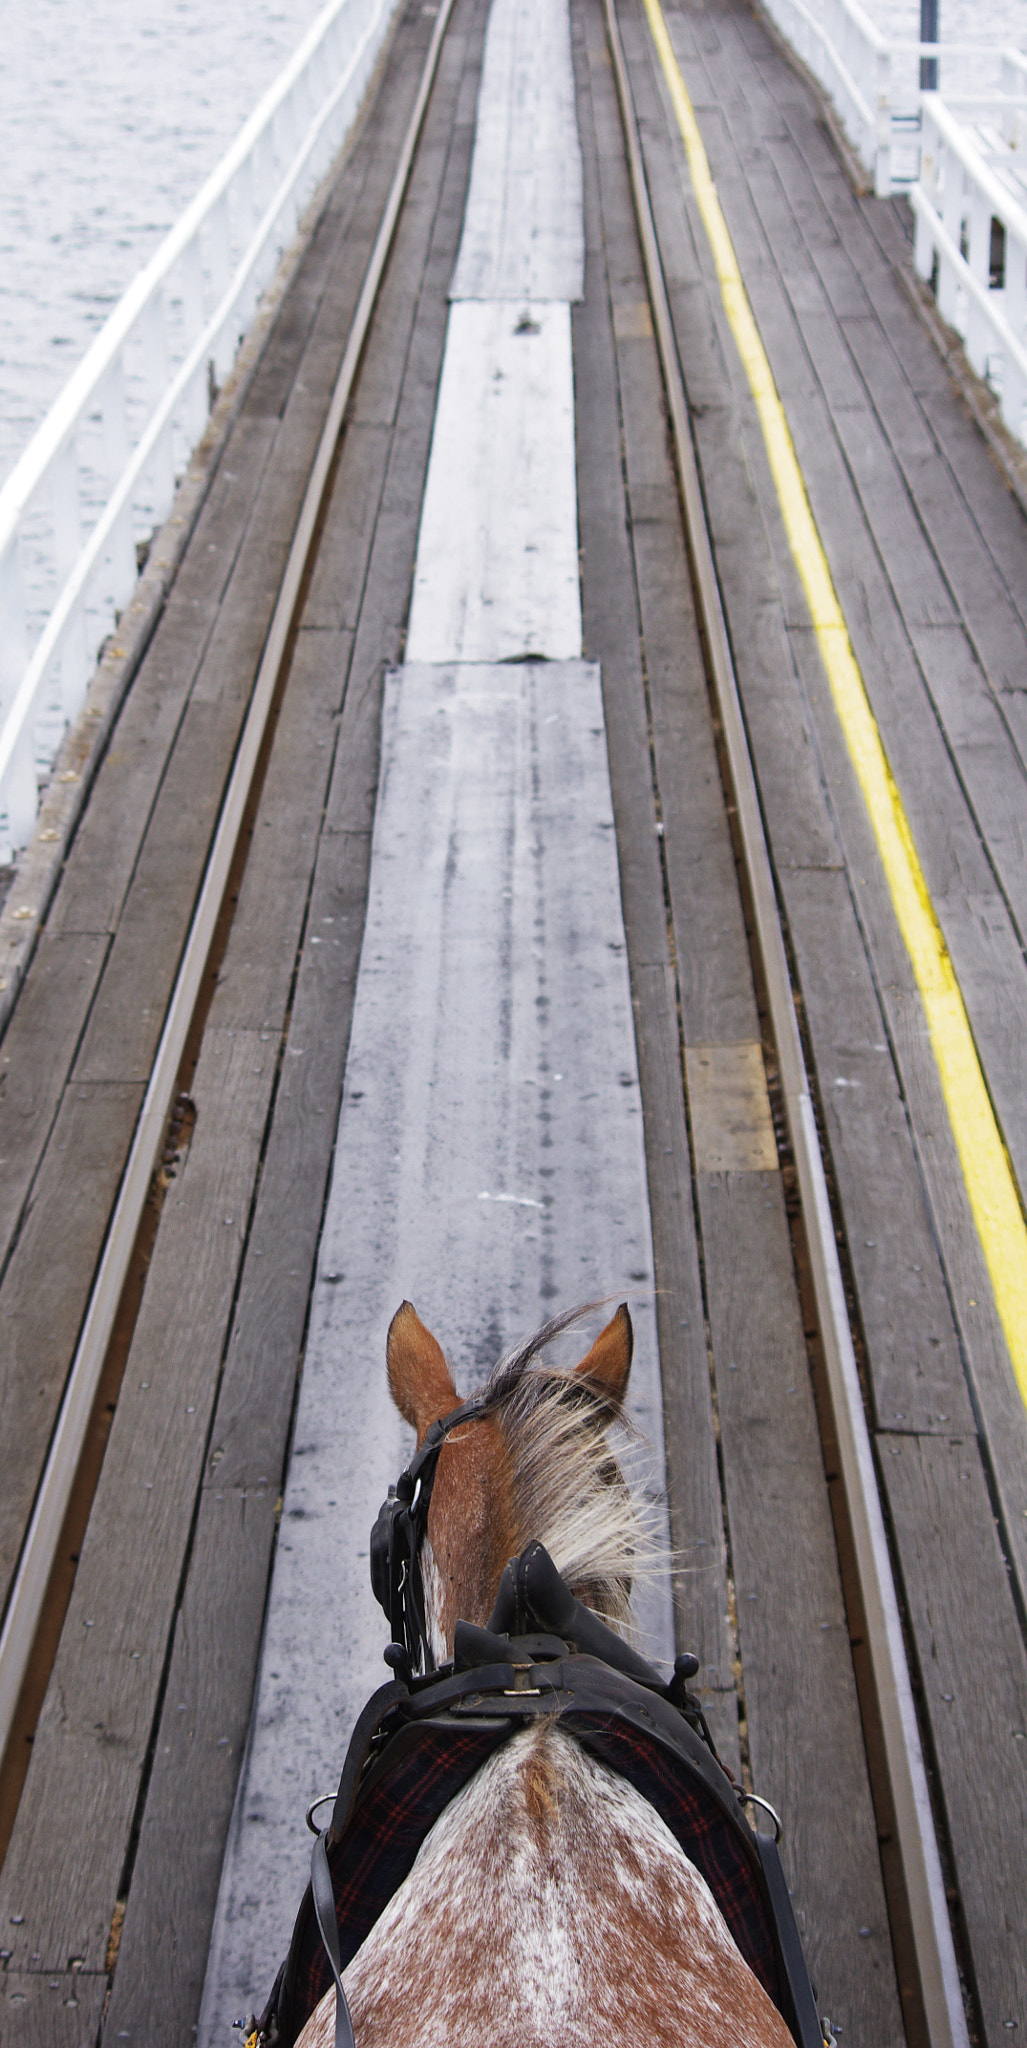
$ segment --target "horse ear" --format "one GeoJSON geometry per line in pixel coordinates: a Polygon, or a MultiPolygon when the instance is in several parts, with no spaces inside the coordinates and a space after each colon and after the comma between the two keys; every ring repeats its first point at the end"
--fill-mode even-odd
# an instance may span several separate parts
{"type": "Polygon", "coordinates": [[[433,1420],[450,1412],[460,1403],[441,1347],[420,1320],[411,1304],[405,1300],[396,1313],[389,1328],[386,1347],[388,1379],[393,1399],[405,1420],[416,1428],[419,1444],[433,1420]]]}
{"type": "Polygon", "coordinates": [[[577,1372],[591,1379],[608,1397],[614,1409],[620,1410],[626,1392],[633,1352],[633,1328],[626,1304],[621,1304],[610,1321],[600,1333],[589,1352],[577,1368],[577,1372]]]}

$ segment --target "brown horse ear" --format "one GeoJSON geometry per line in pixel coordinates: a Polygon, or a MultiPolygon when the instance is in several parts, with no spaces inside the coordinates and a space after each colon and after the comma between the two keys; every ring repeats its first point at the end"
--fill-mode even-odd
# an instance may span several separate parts
{"type": "Polygon", "coordinates": [[[416,1428],[419,1445],[433,1420],[450,1412],[460,1403],[441,1347],[420,1320],[411,1304],[405,1300],[396,1313],[389,1328],[386,1347],[388,1379],[393,1399],[405,1420],[416,1428]]]}
{"type": "Polygon", "coordinates": [[[626,1304],[621,1304],[610,1321],[600,1333],[589,1352],[576,1369],[579,1374],[588,1376],[608,1397],[614,1409],[619,1410],[622,1405],[627,1387],[633,1352],[633,1328],[626,1304]]]}

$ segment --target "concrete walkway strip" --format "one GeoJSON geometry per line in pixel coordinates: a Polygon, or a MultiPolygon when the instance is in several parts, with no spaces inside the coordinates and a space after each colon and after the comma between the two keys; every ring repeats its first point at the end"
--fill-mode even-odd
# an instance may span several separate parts
{"type": "Polygon", "coordinates": [[[410,661],[500,661],[531,655],[557,660],[576,659],[582,651],[574,445],[574,414],[570,311],[566,303],[524,305],[503,301],[452,305],[419,536],[407,650],[410,661]]]}
{"type": "MultiPolygon", "coordinates": [[[[369,902],[340,1121],[270,1602],[255,1718],[226,1863],[200,2040],[220,2043],[225,2023],[265,1995],[255,1977],[284,1954],[310,1857],[301,1815],[310,1800],[335,1787],[353,1718],[384,1673],[385,1623],[370,1594],[367,1531],[410,1443],[387,1394],[383,1355],[389,1318],[408,1296],[446,1348],[460,1392],[472,1390],[502,1350],[558,1309],[615,1290],[629,1299],[637,1333],[631,1411],[652,1446],[654,1510],[662,1516],[662,1432],[644,1143],[598,668],[594,664],[405,667],[388,677],[369,902]]],[[[641,1598],[648,1646],[663,1658],[673,1654],[669,1590],[663,1583],[641,1598]]]]}
{"type": "Polygon", "coordinates": [[[575,301],[583,296],[584,254],[581,151],[577,130],[568,9],[549,0],[493,0],[487,31],[470,186],[460,249],[450,291],[451,300],[575,301]]]}

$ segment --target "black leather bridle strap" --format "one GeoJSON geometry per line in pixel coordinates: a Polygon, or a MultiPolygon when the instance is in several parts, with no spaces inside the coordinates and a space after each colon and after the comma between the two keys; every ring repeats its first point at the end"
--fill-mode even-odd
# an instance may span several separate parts
{"type": "Polygon", "coordinates": [[[312,1854],[311,1875],[312,1898],[318,1925],[335,1981],[336,2000],[335,2048],[355,2048],[353,2027],[342,1979],[341,1957],[334,1890],[327,1854],[325,1830],[316,1837],[312,1854]]]}

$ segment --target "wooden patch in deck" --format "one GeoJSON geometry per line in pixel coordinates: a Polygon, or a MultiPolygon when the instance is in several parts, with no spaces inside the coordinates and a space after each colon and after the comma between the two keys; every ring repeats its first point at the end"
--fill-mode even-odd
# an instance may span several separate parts
{"type": "Polygon", "coordinates": [[[778,1161],[761,1045],[753,1043],[738,1045],[710,1045],[686,1047],[686,1070],[696,1172],[720,1172],[775,1171],[778,1161]]]}

